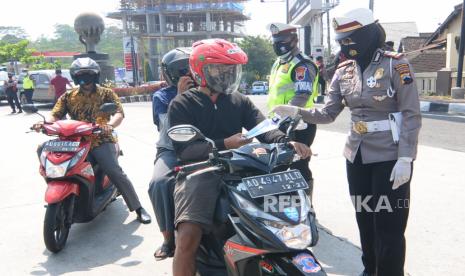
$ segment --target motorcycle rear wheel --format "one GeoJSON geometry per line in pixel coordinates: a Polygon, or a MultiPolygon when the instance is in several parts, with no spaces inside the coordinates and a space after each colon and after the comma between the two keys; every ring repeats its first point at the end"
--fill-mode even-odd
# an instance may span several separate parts
{"type": "Polygon", "coordinates": [[[46,210],[44,222],[44,227],[43,231],[44,241],[47,249],[53,253],[57,253],[63,249],[66,243],[69,234],[70,226],[67,222],[67,217],[68,211],[66,207],[69,204],[65,204],[65,202],[58,202],[60,203],[49,204],[46,210]]]}

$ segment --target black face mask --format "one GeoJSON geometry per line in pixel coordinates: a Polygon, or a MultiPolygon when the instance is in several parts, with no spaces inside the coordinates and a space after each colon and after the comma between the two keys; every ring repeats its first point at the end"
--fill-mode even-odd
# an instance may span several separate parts
{"type": "Polygon", "coordinates": [[[273,44],[273,49],[277,56],[282,56],[290,52],[293,48],[290,44],[289,42],[278,42],[273,44]]]}
{"type": "Polygon", "coordinates": [[[368,65],[376,49],[380,47],[384,42],[381,36],[381,30],[377,24],[371,24],[354,32],[348,37],[352,40],[353,44],[345,45],[340,45],[342,54],[349,59],[353,59],[357,61],[363,69],[368,65]]]}
{"type": "Polygon", "coordinates": [[[277,56],[282,56],[287,54],[293,50],[296,46],[296,42],[297,36],[296,34],[289,34],[287,35],[272,37],[273,41],[273,49],[277,56]]]}

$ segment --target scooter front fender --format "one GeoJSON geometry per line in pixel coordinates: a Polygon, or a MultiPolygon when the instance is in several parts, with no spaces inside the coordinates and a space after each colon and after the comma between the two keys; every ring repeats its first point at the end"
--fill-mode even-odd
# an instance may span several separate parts
{"type": "Polygon", "coordinates": [[[79,195],[79,185],[75,183],[67,181],[52,181],[46,184],[48,185],[45,195],[45,201],[50,204],[56,203],[61,201],[71,194],[79,195]]]}

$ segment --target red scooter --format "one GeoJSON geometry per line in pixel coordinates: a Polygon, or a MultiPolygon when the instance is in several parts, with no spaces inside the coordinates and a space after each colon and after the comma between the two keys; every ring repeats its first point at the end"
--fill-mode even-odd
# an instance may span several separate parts
{"type": "MultiPolygon", "coordinates": [[[[108,177],[100,170],[98,164],[93,164],[87,158],[91,147],[89,139],[82,139],[102,132],[97,124],[71,120],[61,120],[50,124],[45,122],[45,118],[40,114],[35,106],[25,104],[25,111],[29,113],[36,113],[44,118],[44,123],[41,128],[42,132],[49,136],[57,136],[58,138],[47,141],[39,148],[38,153],[40,161],[40,173],[44,178],[47,184],[47,188],[44,199],[48,203],[45,215],[43,234],[46,247],[51,252],[56,253],[63,249],[66,243],[71,225],[75,222],[79,223],[91,221],[109,205],[118,195],[116,187],[110,182],[108,177]]],[[[116,105],[108,103],[100,107],[101,112],[112,114],[116,111],[116,105]]],[[[116,152],[121,155],[118,144],[114,144],[117,148],[116,152]]]]}

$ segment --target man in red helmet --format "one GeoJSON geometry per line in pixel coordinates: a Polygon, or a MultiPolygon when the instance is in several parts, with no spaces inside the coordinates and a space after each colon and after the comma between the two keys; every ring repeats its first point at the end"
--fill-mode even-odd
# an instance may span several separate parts
{"type": "MultiPolygon", "coordinates": [[[[237,92],[241,77],[242,65],[247,63],[247,56],[236,44],[220,39],[210,39],[194,43],[189,62],[192,75],[199,87],[191,89],[177,96],[171,103],[168,113],[171,126],[186,124],[194,125],[207,137],[213,140],[218,150],[235,149],[252,141],[241,135],[242,128],[251,129],[266,119],[247,97],[237,92]]],[[[203,231],[208,232],[211,228],[214,211],[219,192],[220,177],[212,173],[204,173],[191,176],[187,179],[176,184],[174,193],[175,209],[175,225],[178,233],[173,264],[173,276],[195,275],[195,257],[203,231]]],[[[174,148],[178,157],[182,161],[207,159],[208,154],[211,150],[211,145],[204,141],[197,141],[187,145],[174,143],[174,148]]],[[[268,143],[283,141],[284,135],[281,131],[272,131],[257,137],[261,142],[268,143]]],[[[311,155],[310,149],[304,144],[291,142],[300,156],[305,159],[311,155]]]]}

